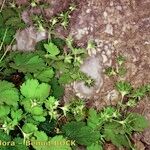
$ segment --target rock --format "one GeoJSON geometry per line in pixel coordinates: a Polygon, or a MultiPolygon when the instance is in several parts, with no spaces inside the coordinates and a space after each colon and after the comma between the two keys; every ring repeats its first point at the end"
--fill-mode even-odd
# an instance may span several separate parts
{"type": "Polygon", "coordinates": [[[17,46],[16,44],[16,49],[22,51],[33,51],[36,44],[38,42],[42,40],[47,38],[47,33],[43,31],[43,32],[36,31],[32,26],[30,27],[25,29],[21,31],[17,31],[16,36],[17,46]]]}
{"type": "Polygon", "coordinates": [[[81,97],[82,98],[91,98],[96,93],[99,91],[103,83],[102,74],[102,69],[100,61],[100,56],[94,56],[94,55],[86,59],[82,66],[81,67],[81,71],[85,73],[89,76],[95,80],[95,86],[91,87],[87,87],[84,83],[85,82],[75,82],[74,85],[74,89],[77,94],[77,96],[81,97]]]}

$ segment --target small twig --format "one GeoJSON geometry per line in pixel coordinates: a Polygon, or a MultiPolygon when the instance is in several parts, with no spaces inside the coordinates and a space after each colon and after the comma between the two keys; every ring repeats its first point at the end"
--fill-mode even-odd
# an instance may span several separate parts
{"type": "Polygon", "coordinates": [[[15,39],[15,37],[14,37],[11,42],[9,46],[8,46],[6,50],[0,59],[0,63],[6,55],[9,50],[10,46],[11,46],[15,39]]]}
{"type": "Polygon", "coordinates": [[[2,41],[0,45],[0,50],[1,52],[4,42],[4,41],[6,37],[8,30],[8,28],[6,28],[2,41]]]}
{"type": "Polygon", "coordinates": [[[3,0],[0,10],[0,12],[2,12],[4,5],[6,1],[7,0],[3,0]]]}

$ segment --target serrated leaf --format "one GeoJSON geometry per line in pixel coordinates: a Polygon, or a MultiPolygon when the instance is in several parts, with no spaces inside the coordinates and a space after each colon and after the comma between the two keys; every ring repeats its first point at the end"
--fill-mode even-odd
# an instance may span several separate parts
{"type": "Polygon", "coordinates": [[[44,44],[44,47],[51,56],[55,56],[59,54],[60,52],[60,51],[56,45],[51,42],[47,44],[44,44]]]}
{"type": "Polygon", "coordinates": [[[16,29],[20,28],[25,27],[25,24],[19,19],[21,18],[16,17],[12,17],[8,19],[5,23],[6,26],[10,26],[15,28],[16,29]]]}
{"type": "Polygon", "coordinates": [[[5,81],[0,81],[0,103],[2,104],[6,103],[4,104],[15,106],[15,108],[18,104],[19,98],[18,90],[13,86],[15,85],[11,83],[4,80],[5,81]]]}
{"type": "Polygon", "coordinates": [[[96,110],[92,109],[89,109],[89,113],[87,122],[88,126],[94,129],[96,129],[98,126],[100,122],[99,118],[100,120],[100,116],[97,114],[96,110]]]}
{"type": "Polygon", "coordinates": [[[48,137],[45,132],[41,131],[36,131],[34,134],[34,135],[38,141],[47,141],[48,139],[48,137]]]}
{"type": "Polygon", "coordinates": [[[18,120],[16,121],[20,121],[22,118],[23,111],[20,109],[16,110],[11,110],[11,116],[12,118],[18,120]]]}
{"type": "Polygon", "coordinates": [[[106,141],[110,141],[119,148],[124,147],[124,146],[128,148],[130,147],[127,139],[125,135],[125,133],[121,134],[119,133],[121,132],[120,129],[120,124],[118,123],[112,122],[114,123],[106,123],[104,126],[104,136],[106,141]]]}
{"type": "Polygon", "coordinates": [[[22,139],[18,137],[19,138],[15,138],[13,141],[15,142],[15,147],[12,147],[11,145],[11,149],[14,150],[29,150],[29,148],[23,143],[23,139],[22,139]]]}
{"type": "Polygon", "coordinates": [[[5,117],[10,113],[10,107],[9,106],[1,105],[0,108],[0,118],[5,117]]]}
{"type": "Polygon", "coordinates": [[[22,128],[23,132],[27,133],[25,134],[32,133],[33,133],[38,130],[37,126],[31,123],[27,123],[25,124],[24,124],[22,128]]]}
{"type": "Polygon", "coordinates": [[[142,131],[146,128],[150,126],[150,122],[143,116],[139,114],[133,113],[131,114],[129,114],[128,118],[127,116],[128,122],[127,123],[133,131],[141,132],[142,131]]]}
{"type": "Polygon", "coordinates": [[[58,99],[63,96],[64,92],[64,87],[57,82],[59,81],[55,78],[54,77],[51,81],[52,95],[58,99]]]}
{"type": "Polygon", "coordinates": [[[65,73],[63,75],[62,73],[59,79],[59,83],[62,84],[68,84],[72,82],[73,80],[71,76],[69,75],[71,74],[65,73]]]}
{"type": "Polygon", "coordinates": [[[37,116],[39,116],[43,114],[43,108],[38,106],[36,106],[32,108],[31,114],[37,116]]]}
{"type": "Polygon", "coordinates": [[[24,53],[20,54],[21,53],[17,54],[16,55],[13,60],[14,62],[15,63],[10,63],[10,67],[11,67],[20,71],[20,72],[27,73],[25,72],[35,73],[39,71],[42,71],[46,66],[43,59],[41,58],[37,55],[33,53],[24,53]]]}
{"type": "Polygon", "coordinates": [[[39,84],[38,80],[34,79],[28,79],[27,81],[23,83],[20,89],[22,95],[27,98],[36,99],[46,99],[48,97],[50,90],[50,85],[49,85],[45,83],[43,83],[39,84]]]}
{"type": "Polygon", "coordinates": [[[43,131],[47,134],[49,135],[50,133],[52,135],[54,132],[56,125],[57,121],[53,119],[50,120],[50,118],[48,116],[45,121],[39,124],[39,130],[43,131]]]}
{"type": "Polygon", "coordinates": [[[46,102],[45,100],[45,106],[48,110],[53,111],[51,110],[57,109],[57,108],[59,104],[58,100],[54,97],[52,96],[50,96],[46,102]]]}
{"type": "Polygon", "coordinates": [[[67,137],[72,140],[73,140],[77,141],[75,142],[81,145],[89,146],[94,143],[98,141],[100,137],[100,135],[99,131],[94,131],[92,128],[85,125],[84,122],[70,122],[63,126],[63,131],[66,137],[67,137]]]}
{"type": "Polygon", "coordinates": [[[96,143],[97,144],[92,144],[92,145],[87,147],[87,150],[103,150],[102,146],[101,145],[96,143]]]}
{"type": "Polygon", "coordinates": [[[34,120],[39,122],[43,122],[47,119],[43,116],[32,116],[34,120]]]}
{"type": "MultiPolygon", "coordinates": [[[[53,145],[52,148],[51,146],[49,150],[71,150],[71,149],[70,145],[65,144],[63,145],[59,146],[61,145],[53,145]]],[[[50,141],[53,143],[56,142],[64,142],[65,143],[67,141],[63,136],[59,135],[58,136],[54,136],[50,141]]]]}
{"type": "Polygon", "coordinates": [[[43,82],[48,82],[52,79],[50,78],[53,78],[54,74],[54,72],[52,68],[48,68],[44,70],[43,70],[40,72],[34,74],[34,77],[43,82]]]}
{"type": "Polygon", "coordinates": [[[122,95],[122,96],[126,95],[130,93],[132,88],[130,83],[129,83],[125,81],[121,81],[116,83],[116,88],[122,95]]]}
{"type": "Polygon", "coordinates": [[[52,38],[52,43],[54,43],[60,50],[64,50],[63,49],[66,44],[65,40],[64,40],[60,38],[52,38]]]}

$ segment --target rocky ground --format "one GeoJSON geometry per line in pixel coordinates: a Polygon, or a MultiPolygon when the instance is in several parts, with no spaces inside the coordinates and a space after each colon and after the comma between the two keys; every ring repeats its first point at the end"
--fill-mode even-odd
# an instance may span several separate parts
{"type": "MultiPolygon", "coordinates": [[[[81,46],[86,47],[87,41],[91,40],[95,42],[97,46],[93,49],[89,50],[89,57],[85,64],[82,66],[82,70],[88,71],[91,67],[95,73],[91,74],[96,80],[96,86],[92,89],[88,89],[84,87],[82,83],[75,83],[74,90],[78,96],[88,98],[88,103],[93,106],[99,109],[107,105],[116,104],[117,100],[118,94],[114,89],[114,83],[115,79],[109,78],[103,72],[105,68],[114,64],[114,57],[118,55],[118,53],[124,55],[127,59],[126,64],[127,70],[127,74],[125,78],[135,87],[137,87],[145,83],[150,82],[150,37],[150,0],[81,0],[83,1],[75,0],[48,0],[52,7],[46,9],[44,13],[47,18],[50,18],[60,11],[65,10],[68,6],[70,2],[74,2],[77,6],[76,10],[75,10],[71,16],[70,23],[69,27],[65,30],[59,26],[56,30],[60,37],[66,37],[70,35],[74,37],[76,43],[81,46]]],[[[43,35],[40,38],[38,37],[39,33],[36,33],[32,30],[22,31],[24,33],[17,33],[20,41],[20,36],[25,35],[24,32],[31,33],[23,37],[26,41],[25,45],[30,47],[31,50],[37,41],[47,37],[44,32],[39,34],[43,35]]],[[[139,150],[143,150],[145,149],[150,150],[150,129],[148,129],[141,135],[135,135],[136,142],[139,146],[139,150]]],[[[143,100],[138,105],[133,111],[139,112],[144,115],[150,120],[150,110],[149,112],[150,104],[149,97],[143,100]]],[[[30,25],[30,21],[28,18],[29,13],[34,13],[32,12],[40,13],[40,10],[27,10],[23,15],[23,19],[30,25]]],[[[111,145],[106,145],[106,150],[113,150],[116,148],[111,145]]],[[[25,4],[28,2],[25,0],[16,1],[20,5],[25,4]]],[[[66,88],[68,94],[71,88],[66,88]]]]}

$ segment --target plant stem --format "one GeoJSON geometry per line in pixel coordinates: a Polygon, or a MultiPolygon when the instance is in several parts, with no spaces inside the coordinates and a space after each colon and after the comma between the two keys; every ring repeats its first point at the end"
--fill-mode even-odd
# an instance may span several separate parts
{"type": "Polygon", "coordinates": [[[11,46],[15,39],[15,37],[14,37],[11,42],[9,46],[8,46],[6,50],[0,59],[0,64],[1,62],[6,55],[9,50],[10,45],[11,46]]]}
{"type": "Polygon", "coordinates": [[[4,41],[6,37],[8,30],[8,29],[7,27],[4,33],[4,35],[2,41],[0,45],[0,50],[1,52],[4,42],[4,41]]]}
{"type": "Polygon", "coordinates": [[[0,12],[2,12],[4,5],[6,1],[7,0],[3,0],[0,10],[0,12]]]}

